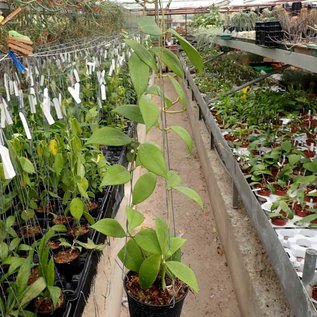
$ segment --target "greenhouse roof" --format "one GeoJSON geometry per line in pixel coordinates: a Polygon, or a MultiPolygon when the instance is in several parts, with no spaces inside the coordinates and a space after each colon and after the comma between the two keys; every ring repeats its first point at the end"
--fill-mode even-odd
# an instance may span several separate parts
{"type": "MultiPolygon", "coordinates": [[[[243,0],[193,0],[188,1],[186,0],[172,0],[170,7],[170,9],[187,8],[191,8],[208,7],[214,4],[218,6],[226,5],[231,4],[244,4],[243,0]]],[[[121,4],[128,9],[132,10],[135,9],[142,9],[142,6],[139,4],[134,0],[116,0],[117,3],[121,4]]],[[[146,6],[149,9],[154,9],[154,4],[147,3],[146,6]]],[[[169,0],[164,0],[162,1],[164,8],[168,4],[169,0]]],[[[142,3],[143,3],[143,0],[138,1],[142,3]]]]}

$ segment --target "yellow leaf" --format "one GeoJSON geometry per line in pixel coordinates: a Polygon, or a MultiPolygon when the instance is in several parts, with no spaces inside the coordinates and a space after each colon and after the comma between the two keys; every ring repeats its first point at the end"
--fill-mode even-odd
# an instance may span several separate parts
{"type": "Polygon", "coordinates": [[[58,151],[58,147],[57,143],[55,139],[51,139],[53,140],[50,140],[49,145],[49,152],[54,156],[56,155],[58,151]]]}

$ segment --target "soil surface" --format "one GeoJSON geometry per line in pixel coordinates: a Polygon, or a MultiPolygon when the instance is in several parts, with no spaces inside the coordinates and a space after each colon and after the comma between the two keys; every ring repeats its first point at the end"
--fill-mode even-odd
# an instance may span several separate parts
{"type": "MultiPolygon", "coordinates": [[[[182,178],[183,184],[193,188],[200,194],[204,202],[204,209],[202,210],[194,203],[181,194],[174,192],[174,213],[176,234],[188,239],[182,250],[184,263],[189,264],[196,274],[199,282],[200,290],[198,294],[189,293],[185,301],[182,316],[194,317],[239,317],[240,313],[226,260],[218,235],[206,188],[206,184],[195,147],[192,154],[188,153],[186,147],[179,137],[174,134],[170,133],[169,138],[170,159],[171,169],[177,171],[182,178]]],[[[165,209],[165,186],[163,182],[158,182],[155,192],[150,198],[138,206],[138,209],[145,213],[147,224],[151,226],[156,216],[166,217],[165,209]]],[[[191,129],[186,112],[174,114],[167,114],[168,125],[178,125],[184,127],[191,133],[191,129]]],[[[157,129],[151,129],[146,138],[148,142],[153,141],[162,144],[162,133],[157,129]]],[[[169,82],[165,86],[165,92],[172,100],[176,100],[176,96],[169,82]]],[[[120,317],[125,317],[129,316],[127,307],[126,296],[122,302],[122,309],[120,317]]],[[[182,107],[177,104],[170,109],[178,111],[182,107]]]]}

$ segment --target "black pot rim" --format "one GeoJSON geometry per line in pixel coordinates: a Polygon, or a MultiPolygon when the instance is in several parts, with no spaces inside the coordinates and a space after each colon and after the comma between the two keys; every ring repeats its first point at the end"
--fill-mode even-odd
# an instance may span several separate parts
{"type": "Polygon", "coordinates": [[[128,296],[132,298],[141,304],[148,307],[156,307],[167,308],[173,306],[184,299],[184,298],[188,295],[189,289],[188,285],[187,288],[185,292],[177,301],[173,301],[169,304],[161,305],[155,305],[147,303],[145,303],[141,301],[136,297],[129,293],[127,287],[126,289],[126,284],[127,276],[132,274],[134,273],[138,274],[136,272],[128,271],[123,281],[123,283],[124,289],[127,295],[128,296]]]}

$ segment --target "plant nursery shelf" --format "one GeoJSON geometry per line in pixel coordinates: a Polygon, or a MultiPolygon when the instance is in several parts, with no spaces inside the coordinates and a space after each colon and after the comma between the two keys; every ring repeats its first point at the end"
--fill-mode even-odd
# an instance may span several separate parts
{"type": "MultiPolygon", "coordinates": [[[[196,101],[199,109],[199,118],[203,120],[207,130],[211,137],[211,147],[217,151],[232,179],[233,185],[233,206],[237,206],[238,196],[239,196],[256,230],[271,261],[273,269],[275,270],[293,313],[295,317],[312,316],[317,316],[317,312],[311,301],[307,292],[291,263],[288,256],[278,238],[278,236],[268,220],[259,203],[246,180],[239,166],[230,149],[209,109],[205,100],[196,85],[189,69],[184,66],[185,73],[187,85],[191,91],[192,99],[196,101]]],[[[225,41],[217,40],[218,44],[240,49],[247,50],[249,46],[241,47],[242,41],[237,45],[238,41],[225,41]]],[[[264,50],[261,54],[268,56],[269,55],[266,51],[272,52],[274,50],[259,48],[264,50]]],[[[249,51],[259,54],[257,51],[249,49],[249,51]]],[[[256,45],[251,45],[251,47],[256,47],[256,45]]],[[[185,66],[184,60],[182,61],[185,66]]]]}
{"type": "Polygon", "coordinates": [[[312,72],[317,73],[317,68],[316,57],[305,54],[290,51],[278,48],[268,48],[251,43],[247,41],[238,40],[234,39],[230,40],[223,40],[219,38],[215,39],[215,44],[240,50],[245,51],[258,55],[267,57],[277,61],[297,67],[312,72]]]}

